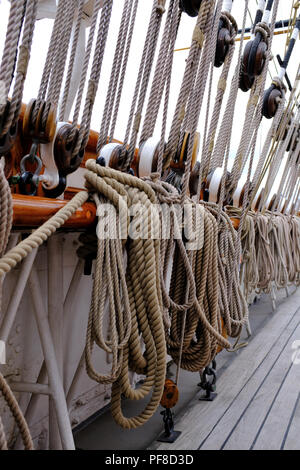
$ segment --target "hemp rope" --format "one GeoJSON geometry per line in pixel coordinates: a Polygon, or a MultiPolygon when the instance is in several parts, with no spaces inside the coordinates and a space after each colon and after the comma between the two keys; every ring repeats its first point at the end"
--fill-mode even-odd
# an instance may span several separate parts
{"type": "Polygon", "coordinates": [[[82,114],[78,137],[73,151],[73,155],[77,155],[81,148],[85,148],[88,141],[93,108],[98,87],[102,68],[104,54],[108,33],[113,4],[113,0],[106,0],[102,7],[101,12],[95,46],[90,75],[84,104],[82,114]]]}
{"type": "Polygon", "coordinates": [[[71,48],[69,60],[67,73],[64,85],[64,89],[61,102],[59,108],[59,116],[58,118],[61,122],[69,116],[65,116],[66,111],[66,107],[69,93],[71,81],[74,71],[74,66],[80,31],[83,13],[84,4],[85,0],[79,0],[78,3],[76,24],[74,29],[71,48]]]}
{"type": "MultiPolygon", "coordinates": [[[[10,16],[7,31],[6,39],[1,66],[0,80],[4,80],[5,86],[5,92],[8,99],[8,94],[10,89],[13,77],[15,78],[14,87],[11,96],[10,106],[8,114],[1,130],[1,137],[5,135],[17,122],[21,107],[24,84],[27,73],[28,65],[30,58],[30,53],[37,12],[37,0],[27,0],[26,5],[21,2],[11,2],[10,16]],[[24,17],[24,23],[21,43],[18,49],[18,42],[20,38],[24,17]],[[12,19],[14,24],[14,32],[11,31],[11,25],[12,19]]],[[[0,106],[0,114],[2,111],[2,106],[0,106]]]]}
{"type": "Polygon", "coordinates": [[[101,0],[95,0],[91,21],[89,33],[87,41],[81,75],[76,97],[73,116],[72,120],[73,132],[70,133],[70,140],[74,137],[75,133],[78,123],[83,95],[88,69],[92,49],[98,18],[99,12],[101,5],[101,0]]]}
{"type": "Polygon", "coordinates": [[[97,145],[97,152],[98,154],[103,145],[106,145],[108,135],[111,141],[113,137],[113,132],[108,130],[114,113],[118,114],[118,110],[121,97],[124,79],[128,63],[128,59],[132,38],[138,4],[138,1],[129,0],[125,0],[123,10],[121,17],[118,36],[113,60],[108,88],[103,112],[102,119],[97,145]],[[121,74],[118,72],[122,70],[121,74]]]}
{"type": "Polygon", "coordinates": [[[154,56],[156,50],[159,33],[163,15],[165,11],[164,6],[165,2],[154,0],[144,46],[136,83],[125,134],[124,143],[124,150],[126,145],[128,145],[127,155],[124,164],[124,168],[127,168],[130,164],[133,158],[139,132],[146,95],[150,79],[154,56]]]}
{"type": "MultiPolygon", "coordinates": [[[[151,417],[158,407],[163,391],[166,369],[166,350],[163,323],[162,306],[160,301],[159,246],[159,237],[145,238],[151,229],[151,207],[156,201],[154,193],[150,187],[143,181],[130,175],[97,165],[95,161],[90,160],[85,164],[89,171],[86,177],[89,186],[101,194],[103,185],[107,186],[105,193],[110,199],[114,196],[115,202],[127,192],[129,207],[140,203],[143,209],[140,216],[139,223],[143,230],[141,237],[134,239],[129,239],[127,243],[127,264],[126,287],[123,280],[123,287],[122,291],[126,305],[127,291],[130,306],[124,310],[131,312],[131,329],[125,334],[125,324],[117,313],[120,322],[118,329],[124,336],[122,341],[119,336],[119,345],[115,347],[121,350],[118,358],[114,355],[112,373],[109,380],[113,383],[112,388],[111,409],[113,417],[118,424],[125,428],[134,428],[143,424],[151,417]],[[134,417],[126,418],[123,414],[121,407],[121,395],[123,394],[128,398],[137,400],[146,397],[152,389],[152,394],[150,400],[143,411],[134,417]],[[129,367],[133,371],[147,375],[145,381],[137,390],[132,389],[129,378],[129,367]],[[145,345],[145,351],[143,355],[140,340],[140,332],[145,345]]],[[[98,335],[98,344],[105,348],[107,344],[101,337],[102,328],[98,322],[98,328],[91,337],[98,335]]],[[[120,302],[118,290],[111,290],[110,299],[111,304],[120,302]]],[[[99,283],[101,279],[100,272],[95,276],[94,295],[100,287],[99,283]]],[[[158,217],[154,218],[153,232],[159,234],[158,217]]],[[[114,343],[114,335],[115,325],[111,325],[111,342],[114,343]]],[[[119,243],[119,266],[122,266],[121,253],[121,246],[119,243]]],[[[88,325],[87,339],[91,336],[88,325]]],[[[117,279],[112,282],[116,288],[117,279]]],[[[90,372],[88,361],[86,371],[90,372]]],[[[102,306],[104,302],[104,295],[102,295],[102,306]]],[[[100,374],[97,380],[102,381],[100,374]]],[[[97,256],[101,256],[101,249],[97,256]]],[[[114,242],[110,239],[107,243],[114,242]]]]}

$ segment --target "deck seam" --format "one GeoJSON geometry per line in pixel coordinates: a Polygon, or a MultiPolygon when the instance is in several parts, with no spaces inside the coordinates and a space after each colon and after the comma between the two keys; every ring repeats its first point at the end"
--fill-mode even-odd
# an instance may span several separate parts
{"type": "MultiPolygon", "coordinates": [[[[276,394],[273,399],[261,424],[250,447],[250,450],[254,450],[253,449],[262,430],[269,416],[272,409],[285,382],[293,366],[293,364],[291,363],[282,381],[281,382],[276,394]]],[[[275,363],[274,363],[272,367],[265,378],[264,379],[257,391],[254,395],[253,398],[255,397],[257,392],[258,392],[273,368],[275,363]]],[[[279,354],[281,355],[283,351],[279,354]]],[[[298,327],[300,323],[300,322],[299,322],[298,327]]]]}
{"type": "MultiPolygon", "coordinates": [[[[252,373],[248,379],[232,400],[226,409],[219,418],[211,430],[207,435],[202,441],[197,449],[200,450],[201,448],[216,428],[220,422],[229,410],[237,398],[240,394],[245,388],[260,368],[270,354],[273,349],[276,345],[278,340],[282,333],[281,330],[279,334],[276,338],[268,352],[259,364],[252,373]]],[[[298,307],[288,323],[284,326],[286,330],[290,324],[291,324],[300,310],[300,307],[298,307]]],[[[227,442],[236,426],[237,426],[249,405],[249,403],[240,417],[238,421],[222,446],[223,447],[227,442]]],[[[291,337],[300,324],[300,320],[297,325],[293,331],[288,338],[283,348],[280,352],[278,358],[281,355],[291,337]]],[[[253,400],[251,398],[250,402],[253,400]]],[[[276,359],[275,363],[278,360],[276,359]]],[[[268,376],[270,372],[269,370],[268,376]]]]}
{"type": "Polygon", "coordinates": [[[281,445],[280,450],[284,450],[284,449],[290,430],[292,424],[296,413],[296,411],[300,402],[300,393],[299,391],[298,395],[295,405],[286,430],[284,435],[283,440],[281,445]]]}

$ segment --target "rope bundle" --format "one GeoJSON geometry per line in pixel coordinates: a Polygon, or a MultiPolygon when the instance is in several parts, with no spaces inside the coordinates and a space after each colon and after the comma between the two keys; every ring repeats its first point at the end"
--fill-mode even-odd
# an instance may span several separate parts
{"type": "MultiPolygon", "coordinates": [[[[284,288],[291,284],[298,286],[299,284],[300,259],[299,255],[300,233],[300,222],[299,217],[295,216],[287,215],[277,212],[254,213],[250,210],[246,216],[241,238],[242,246],[242,266],[240,276],[240,280],[244,287],[246,299],[250,293],[254,291],[258,293],[269,293],[273,285],[279,289],[284,288]]],[[[227,207],[226,210],[229,216],[240,218],[241,214],[241,209],[227,207]]]]}
{"type": "Polygon", "coordinates": [[[151,417],[158,407],[163,391],[166,369],[166,352],[160,286],[159,259],[159,239],[149,237],[149,233],[159,233],[158,218],[151,218],[152,206],[156,201],[154,193],[146,183],[134,177],[108,168],[103,168],[90,159],[86,164],[88,171],[86,176],[88,187],[110,201],[116,206],[126,194],[128,207],[123,207],[125,211],[136,205],[140,205],[142,209],[140,216],[134,216],[132,222],[140,225],[143,231],[138,239],[129,239],[126,246],[127,260],[126,280],[123,264],[121,239],[99,240],[95,278],[90,315],[87,333],[86,357],[87,373],[100,383],[113,383],[111,404],[112,414],[117,423],[126,428],[134,428],[141,425],[151,417]],[[98,346],[113,354],[112,372],[109,377],[103,377],[91,368],[90,357],[93,340],[97,340],[98,346]],[[152,390],[152,394],[149,402],[144,410],[137,416],[130,418],[124,416],[121,407],[121,394],[128,398],[138,400],[147,396],[152,390]],[[110,312],[110,338],[107,342],[103,338],[103,312],[107,289],[102,285],[106,281],[109,294],[110,312]],[[130,385],[129,370],[146,375],[143,385],[135,391],[130,385]],[[110,261],[112,268],[107,267],[110,261]],[[141,344],[142,338],[145,349],[141,344]]]}

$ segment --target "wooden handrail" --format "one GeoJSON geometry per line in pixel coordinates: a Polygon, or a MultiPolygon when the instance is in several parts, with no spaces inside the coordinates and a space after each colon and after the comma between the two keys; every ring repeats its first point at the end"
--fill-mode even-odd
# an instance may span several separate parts
{"type": "MultiPolygon", "coordinates": [[[[41,225],[55,214],[60,209],[67,204],[68,200],[53,199],[20,195],[15,193],[13,196],[13,228],[35,228],[41,225]]],[[[87,202],[79,209],[75,213],[70,219],[66,221],[63,227],[70,229],[81,229],[86,228],[94,224],[96,219],[96,207],[93,203],[87,202]]]]}
{"type": "MultiPolygon", "coordinates": [[[[65,200],[45,198],[41,188],[38,189],[38,196],[25,196],[18,194],[13,194],[13,211],[14,209],[13,224],[14,228],[35,228],[39,226],[52,216],[71,199],[78,189],[68,187],[64,194],[65,200]]],[[[8,176],[17,173],[21,158],[30,150],[31,141],[25,138],[22,131],[23,117],[27,106],[23,103],[19,119],[19,130],[17,140],[11,152],[10,167],[8,176]]],[[[90,226],[95,223],[96,217],[96,206],[92,203],[86,203],[83,207],[74,214],[64,225],[65,228],[72,229],[82,229],[90,226]]],[[[98,133],[94,131],[90,131],[88,142],[86,148],[85,155],[81,167],[85,167],[86,160],[97,158],[96,149],[98,138],[98,133]]],[[[136,172],[138,149],[136,149],[134,158],[132,163],[132,167],[136,172]]],[[[232,218],[232,222],[235,229],[239,227],[239,220],[232,218]]],[[[121,141],[114,140],[116,143],[121,141]]]]}

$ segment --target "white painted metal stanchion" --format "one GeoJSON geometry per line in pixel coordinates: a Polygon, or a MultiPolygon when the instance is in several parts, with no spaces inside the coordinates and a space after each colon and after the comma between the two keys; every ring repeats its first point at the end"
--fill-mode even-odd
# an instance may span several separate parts
{"type": "MultiPolygon", "coordinates": [[[[64,324],[64,330],[70,339],[70,331],[72,331],[72,324],[74,320],[72,313],[76,301],[76,297],[79,292],[78,288],[83,274],[84,264],[84,259],[79,259],[75,268],[64,302],[63,306],[64,324]]],[[[66,335],[64,337],[64,342],[63,346],[64,350],[63,358],[64,362],[64,388],[66,393],[69,386],[70,380],[70,368],[72,349],[72,341],[67,340],[66,335]]]]}
{"type": "MultiPolygon", "coordinates": [[[[48,318],[58,367],[61,380],[63,376],[63,267],[62,234],[55,234],[48,240],[47,247],[48,279],[48,318]]],[[[58,450],[62,448],[61,440],[56,417],[55,405],[52,397],[50,395],[49,400],[49,448],[53,450],[58,450]]]]}
{"type": "Polygon", "coordinates": [[[7,342],[8,338],[14,322],[28,279],[38,250],[37,248],[34,248],[30,254],[26,257],[22,264],[17,282],[14,288],[7,310],[3,318],[0,329],[0,340],[7,342]]]}
{"type": "Polygon", "coordinates": [[[66,401],[59,369],[56,358],[56,355],[47,313],[43,301],[38,277],[35,269],[33,268],[29,278],[29,286],[31,291],[35,316],[41,341],[51,391],[51,395],[55,406],[56,416],[62,444],[63,450],[74,450],[75,448],[69,416],[67,408],[66,401]]]}

